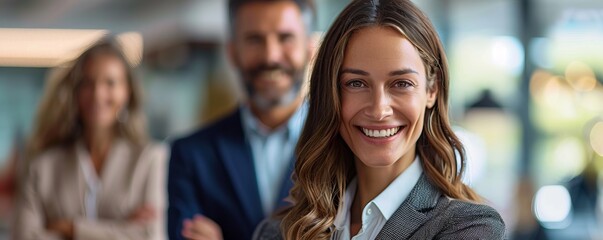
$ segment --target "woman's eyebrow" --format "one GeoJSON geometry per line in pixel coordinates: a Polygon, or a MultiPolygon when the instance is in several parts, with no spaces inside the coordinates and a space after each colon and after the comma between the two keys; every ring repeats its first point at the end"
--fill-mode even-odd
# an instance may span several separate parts
{"type": "Polygon", "coordinates": [[[340,74],[349,73],[359,75],[368,76],[371,75],[367,72],[359,69],[348,68],[345,68],[340,71],[340,74]]]}
{"type": "MultiPolygon", "coordinates": [[[[371,75],[369,73],[363,70],[351,68],[345,68],[340,71],[340,74],[348,73],[353,74],[367,76],[371,75]]],[[[418,76],[418,72],[412,69],[408,68],[403,68],[405,69],[396,70],[389,73],[390,76],[396,76],[408,74],[417,74],[418,76]]]]}
{"type": "Polygon", "coordinates": [[[389,73],[390,76],[396,76],[408,74],[417,74],[418,76],[418,72],[414,70],[409,68],[405,68],[405,69],[396,70],[389,73]]]}

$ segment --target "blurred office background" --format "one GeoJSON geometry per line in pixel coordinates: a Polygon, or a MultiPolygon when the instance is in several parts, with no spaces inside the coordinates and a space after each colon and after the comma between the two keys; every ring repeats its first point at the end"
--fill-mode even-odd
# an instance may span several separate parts
{"type": "MultiPolygon", "coordinates": [[[[509,237],[513,239],[603,239],[603,174],[603,121],[603,0],[416,0],[417,4],[430,16],[441,36],[448,54],[451,74],[451,115],[456,130],[466,144],[469,160],[466,180],[500,212],[507,224],[509,237]]],[[[224,46],[227,36],[226,0],[176,0],[172,1],[142,0],[79,1],[69,0],[0,0],[0,239],[8,239],[14,192],[14,165],[22,157],[24,144],[31,130],[36,108],[45,84],[61,73],[61,68],[87,46],[108,32],[120,37],[127,49],[146,91],[146,108],[152,136],[160,140],[184,134],[221,116],[234,108],[242,94],[237,77],[224,54],[224,46]]],[[[317,0],[317,40],[348,0],[317,0]]]]}

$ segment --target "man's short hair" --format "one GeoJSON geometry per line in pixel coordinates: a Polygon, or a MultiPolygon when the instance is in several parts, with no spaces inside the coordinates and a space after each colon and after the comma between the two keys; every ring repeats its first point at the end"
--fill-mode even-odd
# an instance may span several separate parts
{"type": "Polygon", "coordinates": [[[233,37],[236,27],[236,20],[238,11],[245,5],[250,3],[259,2],[275,2],[290,1],[295,3],[299,8],[302,15],[303,21],[305,25],[306,32],[309,34],[314,30],[315,16],[315,6],[313,0],[229,0],[228,7],[230,33],[233,37]]]}

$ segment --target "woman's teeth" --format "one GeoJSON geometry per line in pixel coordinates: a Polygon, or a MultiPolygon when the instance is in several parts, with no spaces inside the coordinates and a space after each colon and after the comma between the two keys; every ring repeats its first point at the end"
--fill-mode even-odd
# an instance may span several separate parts
{"type": "Polygon", "coordinates": [[[364,134],[369,137],[376,138],[386,138],[394,135],[399,131],[400,127],[396,127],[394,128],[379,130],[374,130],[363,128],[361,128],[364,134]]]}

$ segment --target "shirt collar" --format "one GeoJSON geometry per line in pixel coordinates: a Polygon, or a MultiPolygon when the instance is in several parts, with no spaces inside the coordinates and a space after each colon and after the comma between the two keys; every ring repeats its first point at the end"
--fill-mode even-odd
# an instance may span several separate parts
{"type": "Polygon", "coordinates": [[[241,105],[241,118],[243,127],[246,131],[257,134],[261,136],[268,136],[272,134],[272,133],[284,131],[288,133],[289,139],[298,139],[305,121],[307,114],[308,105],[306,101],[304,101],[301,106],[297,109],[284,126],[280,126],[274,130],[270,131],[269,128],[259,121],[251,111],[250,107],[247,105],[241,105]]]}
{"type": "Polygon", "coordinates": [[[335,228],[339,230],[345,228],[347,224],[348,218],[349,213],[350,215],[350,211],[351,205],[357,189],[357,178],[354,178],[348,185],[346,190],[344,194],[344,199],[341,207],[339,207],[337,214],[334,221],[335,228]]]}
{"type": "MultiPolygon", "coordinates": [[[[116,137],[112,143],[103,165],[103,171],[110,171],[109,168],[113,166],[113,162],[118,160],[118,156],[120,157],[129,156],[130,152],[129,141],[122,137],[116,137]]],[[[80,139],[75,142],[75,152],[78,163],[80,165],[86,166],[88,164],[92,166],[91,157],[89,152],[85,144],[83,139],[80,139]]],[[[93,168],[92,169],[94,174],[98,179],[99,181],[103,180],[102,176],[96,176],[97,175],[93,168]]]]}
{"type": "Polygon", "coordinates": [[[392,181],[385,190],[380,193],[376,198],[371,201],[375,204],[382,214],[385,219],[388,220],[406,199],[418,181],[423,171],[420,162],[418,155],[408,168],[392,181]]]}
{"type": "MultiPolygon", "coordinates": [[[[377,197],[367,204],[368,207],[372,202],[378,208],[385,220],[389,220],[389,219],[406,199],[418,181],[423,171],[420,162],[418,155],[408,168],[392,181],[377,197]]],[[[357,190],[357,178],[355,178],[349,183],[344,196],[343,206],[339,208],[334,221],[335,228],[339,230],[345,228],[347,224],[350,207],[357,190]]]]}

